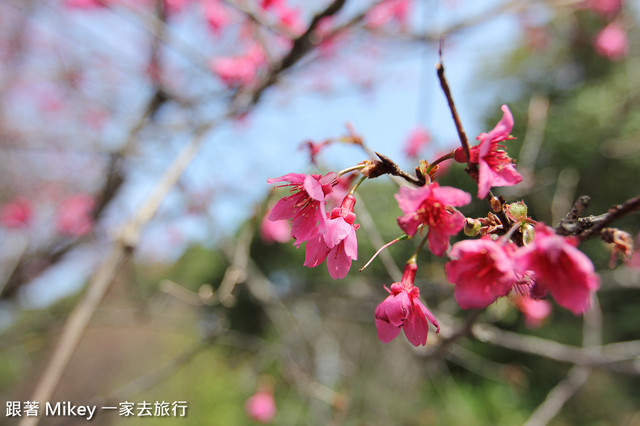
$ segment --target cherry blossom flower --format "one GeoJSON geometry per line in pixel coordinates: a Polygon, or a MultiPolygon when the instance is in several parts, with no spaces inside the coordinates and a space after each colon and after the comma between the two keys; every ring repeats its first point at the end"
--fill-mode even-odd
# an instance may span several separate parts
{"type": "Polygon", "coordinates": [[[268,218],[268,214],[266,214],[261,221],[260,234],[264,243],[271,244],[274,242],[284,243],[290,240],[291,228],[290,224],[283,220],[272,221],[268,218]]]}
{"type": "Polygon", "coordinates": [[[296,239],[297,246],[315,236],[319,232],[324,233],[327,220],[325,206],[325,197],[333,190],[333,186],[337,183],[337,174],[329,173],[323,177],[319,175],[309,175],[291,173],[277,178],[267,179],[268,184],[286,181],[290,183],[281,186],[291,186],[291,195],[284,197],[275,204],[268,217],[271,221],[282,220],[292,220],[291,236],[296,239]]]}
{"type": "Polygon", "coordinates": [[[83,9],[87,10],[107,7],[106,2],[102,2],[95,0],[63,0],[63,5],[70,9],[83,9]]]}
{"type": "Polygon", "coordinates": [[[622,0],[586,0],[586,7],[593,10],[603,16],[609,16],[615,13],[621,8],[622,4],[622,0]]]}
{"type": "Polygon", "coordinates": [[[219,34],[221,29],[229,24],[230,19],[229,12],[220,0],[205,0],[202,4],[204,17],[209,27],[214,34],[219,34]]]}
{"type": "Polygon", "coordinates": [[[27,198],[18,196],[10,202],[1,206],[0,209],[0,224],[5,227],[8,228],[20,229],[28,227],[31,221],[32,215],[32,208],[31,203],[27,198]]]}
{"type": "Polygon", "coordinates": [[[384,343],[391,342],[403,329],[408,341],[415,346],[426,345],[429,323],[434,324],[437,334],[440,328],[438,323],[433,315],[419,299],[419,289],[414,286],[415,275],[417,270],[417,264],[409,261],[405,266],[401,282],[393,283],[390,288],[384,287],[391,294],[375,308],[375,320],[378,337],[384,343]]]}
{"type": "Polygon", "coordinates": [[[221,57],[213,59],[210,64],[212,70],[228,87],[249,86],[255,82],[258,70],[266,62],[266,57],[261,47],[257,45],[252,45],[244,55],[229,57],[221,57]]]}
{"type": "Polygon", "coordinates": [[[306,253],[304,265],[310,267],[316,267],[326,259],[329,273],[333,279],[343,279],[349,271],[353,260],[357,260],[357,239],[355,231],[360,227],[354,223],[356,216],[353,212],[356,200],[353,195],[347,194],[340,207],[334,208],[326,223],[326,228],[324,232],[317,230],[316,235],[306,242],[306,253]]]}
{"type": "Polygon", "coordinates": [[[268,423],[272,421],[277,412],[274,398],[272,393],[267,391],[258,391],[245,402],[245,413],[252,419],[261,423],[268,423]]]}
{"type": "Polygon", "coordinates": [[[91,215],[95,202],[92,196],[88,194],[75,194],[64,200],[58,208],[56,220],[56,228],[57,232],[63,235],[78,236],[83,236],[91,232],[93,228],[94,221],[91,215]]]}
{"type": "Polygon", "coordinates": [[[549,316],[552,310],[551,304],[545,300],[537,300],[525,295],[517,295],[515,298],[515,305],[525,316],[525,325],[529,328],[539,328],[547,317],[549,316]]]}
{"type": "Polygon", "coordinates": [[[452,260],[445,264],[445,270],[447,278],[450,282],[455,284],[454,296],[460,307],[464,309],[476,308],[483,308],[494,302],[497,298],[508,294],[516,281],[516,276],[514,272],[514,265],[505,247],[487,236],[477,240],[464,240],[453,245],[449,254],[452,260]]]}
{"type": "Polygon", "coordinates": [[[396,21],[402,26],[406,25],[410,7],[411,7],[411,0],[385,0],[369,11],[366,16],[366,25],[371,28],[378,28],[392,21],[396,21]]]}
{"type": "Polygon", "coordinates": [[[419,126],[413,129],[406,141],[404,149],[405,154],[410,158],[417,158],[421,150],[427,146],[431,140],[431,135],[423,126],[419,126]]]}
{"type": "Polygon", "coordinates": [[[598,33],[595,39],[594,46],[597,53],[611,60],[619,60],[625,57],[628,51],[627,35],[624,29],[616,23],[611,23],[598,33]]]}
{"type": "MultiPolygon", "coordinates": [[[[479,144],[470,148],[470,162],[478,164],[479,169],[478,184],[478,198],[485,198],[491,187],[498,186],[511,186],[517,184],[522,180],[522,176],[516,171],[512,160],[504,150],[504,146],[499,143],[510,139],[510,133],[513,127],[514,122],[513,117],[507,105],[503,105],[501,108],[503,112],[503,116],[499,123],[488,133],[482,133],[476,138],[481,141],[479,144]]],[[[462,147],[455,150],[455,160],[459,162],[467,162],[462,147]]]]}
{"type": "Polygon", "coordinates": [[[570,310],[576,315],[584,312],[589,306],[591,293],[599,289],[599,276],[595,273],[593,264],[587,256],[576,248],[577,240],[557,235],[551,228],[543,224],[538,224],[535,229],[536,233],[534,241],[529,245],[519,249],[515,255],[514,260],[518,272],[532,271],[535,281],[531,290],[531,295],[535,298],[550,293],[558,304],[570,310]]]}
{"type": "Polygon", "coordinates": [[[471,200],[471,196],[462,190],[450,187],[441,187],[435,182],[429,185],[417,188],[401,187],[395,197],[404,215],[397,219],[399,227],[410,236],[414,236],[420,226],[428,226],[428,240],[431,251],[438,256],[442,256],[448,248],[450,237],[460,231],[464,225],[464,216],[452,207],[467,205],[471,200]]]}

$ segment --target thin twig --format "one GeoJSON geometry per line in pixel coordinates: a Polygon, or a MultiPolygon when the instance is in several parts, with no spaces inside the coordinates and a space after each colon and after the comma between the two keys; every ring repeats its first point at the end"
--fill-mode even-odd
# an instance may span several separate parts
{"type": "Polygon", "coordinates": [[[445,70],[442,59],[442,53],[440,50],[440,59],[436,66],[437,75],[442,89],[444,93],[453,119],[459,138],[466,160],[467,158],[468,168],[471,168],[472,165],[470,161],[470,145],[461,121],[447,80],[445,74],[445,70]]]}

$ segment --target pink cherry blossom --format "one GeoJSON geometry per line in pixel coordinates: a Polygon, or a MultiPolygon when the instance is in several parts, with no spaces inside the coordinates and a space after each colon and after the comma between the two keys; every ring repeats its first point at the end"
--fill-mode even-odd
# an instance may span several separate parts
{"type": "Polygon", "coordinates": [[[586,0],[586,7],[591,9],[603,16],[609,16],[617,12],[621,8],[622,4],[622,0],[586,0]]]}
{"type": "Polygon", "coordinates": [[[404,149],[405,154],[410,158],[417,158],[419,154],[422,149],[428,146],[431,140],[431,136],[429,132],[423,126],[419,126],[413,129],[406,141],[404,149]]]}
{"type": "Polygon", "coordinates": [[[220,0],[205,0],[202,4],[204,17],[209,27],[214,34],[219,34],[222,28],[223,28],[229,24],[230,18],[228,10],[220,0]]]}
{"type": "Polygon", "coordinates": [[[86,10],[106,7],[106,2],[101,2],[97,0],[63,0],[63,5],[70,9],[84,9],[86,10]]]}
{"type": "Polygon", "coordinates": [[[329,273],[333,279],[343,279],[349,271],[353,260],[357,260],[357,238],[355,232],[360,225],[354,224],[356,216],[353,212],[356,200],[353,195],[347,194],[340,207],[334,208],[326,223],[326,228],[324,232],[318,230],[315,236],[306,242],[306,252],[304,265],[310,267],[316,267],[326,259],[329,273]]]}
{"type": "Polygon", "coordinates": [[[78,236],[83,236],[91,232],[93,228],[94,221],[91,215],[95,202],[92,196],[88,194],[75,194],[64,200],[58,208],[56,220],[56,228],[57,232],[63,235],[78,236]]]}
{"type": "Polygon", "coordinates": [[[252,45],[245,54],[239,56],[229,57],[221,57],[213,59],[210,64],[212,70],[228,87],[249,86],[255,82],[259,68],[266,63],[266,57],[261,47],[257,45],[252,45]]]}
{"type": "Polygon", "coordinates": [[[1,206],[0,209],[0,224],[5,227],[8,228],[20,229],[28,227],[31,221],[32,215],[32,207],[31,203],[27,198],[18,196],[10,202],[1,206]]]}
{"type": "Polygon", "coordinates": [[[515,299],[515,305],[525,316],[525,325],[529,328],[539,328],[547,317],[549,316],[552,310],[551,304],[545,300],[537,300],[525,295],[517,295],[515,299]]]}
{"type": "Polygon", "coordinates": [[[323,177],[319,175],[309,175],[291,173],[277,178],[267,179],[268,184],[286,181],[290,183],[281,186],[291,186],[291,195],[284,197],[275,204],[268,217],[271,221],[280,220],[292,220],[291,236],[296,239],[298,245],[316,236],[318,232],[323,233],[327,222],[325,206],[325,198],[332,190],[337,181],[337,174],[329,173],[323,177]]]}
{"type": "Polygon", "coordinates": [[[426,345],[429,322],[436,327],[436,334],[440,328],[436,319],[419,299],[419,289],[413,285],[417,268],[416,263],[408,262],[405,266],[401,282],[394,283],[388,288],[384,288],[391,294],[375,308],[375,320],[378,336],[381,341],[386,343],[392,340],[403,330],[409,342],[415,346],[426,345]]]}
{"type": "MultiPolygon", "coordinates": [[[[510,139],[510,133],[514,124],[513,116],[506,104],[501,107],[503,112],[503,116],[499,123],[488,133],[482,133],[476,138],[481,141],[479,144],[470,148],[470,162],[478,164],[479,169],[478,182],[478,198],[485,198],[491,187],[498,186],[511,186],[517,184],[522,180],[522,176],[516,171],[512,160],[504,150],[504,146],[499,143],[510,139]]],[[[467,162],[462,148],[458,148],[455,152],[455,160],[459,162],[467,162]]]]}
{"type": "Polygon", "coordinates": [[[557,235],[552,229],[542,223],[535,227],[536,233],[534,241],[529,245],[519,249],[514,258],[516,269],[520,272],[532,271],[535,281],[530,293],[535,297],[550,293],[558,304],[570,310],[576,315],[585,311],[589,306],[591,293],[599,289],[599,278],[590,259],[575,247],[577,240],[557,235]]]}
{"type": "Polygon", "coordinates": [[[397,219],[399,227],[410,236],[414,236],[420,226],[428,226],[428,240],[431,251],[438,256],[442,256],[448,248],[449,238],[459,232],[464,227],[464,216],[452,207],[467,205],[471,200],[471,196],[462,190],[450,187],[441,187],[435,182],[429,185],[417,188],[401,187],[395,197],[404,215],[397,219]]]}
{"type": "Polygon", "coordinates": [[[402,26],[406,25],[411,4],[411,0],[384,0],[373,8],[367,13],[365,21],[367,26],[371,28],[378,28],[392,21],[396,21],[402,26]]]}
{"type": "Polygon", "coordinates": [[[272,421],[277,412],[274,398],[272,392],[263,391],[259,391],[248,399],[245,404],[245,413],[252,419],[261,423],[268,423],[272,421]]]}
{"type": "Polygon", "coordinates": [[[619,60],[625,57],[628,51],[628,45],[626,32],[622,27],[615,23],[611,23],[597,34],[594,44],[595,49],[598,54],[611,60],[619,60]]]}
{"type": "Polygon", "coordinates": [[[302,34],[305,29],[305,25],[300,16],[300,12],[296,9],[290,7],[284,2],[278,2],[275,6],[275,12],[281,25],[296,35],[302,34]]]}
{"type": "Polygon", "coordinates": [[[497,298],[508,294],[516,281],[513,262],[504,246],[487,236],[477,240],[464,240],[453,245],[449,254],[452,260],[445,265],[446,278],[455,285],[454,297],[462,309],[483,308],[494,302],[497,298]]]}
{"type": "Polygon", "coordinates": [[[264,243],[271,244],[274,242],[284,243],[290,240],[291,228],[290,224],[286,221],[282,220],[273,221],[268,218],[268,214],[266,214],[261,221],[260,234],[264,243]]]}

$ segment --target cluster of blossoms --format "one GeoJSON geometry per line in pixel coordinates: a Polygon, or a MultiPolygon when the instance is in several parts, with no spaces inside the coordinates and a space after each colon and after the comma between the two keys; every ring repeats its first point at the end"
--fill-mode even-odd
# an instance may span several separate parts
{"type": "MultiPolygon", "coordinates": [[[[57,208],[54,219],[56,232],[60,235],[65,236],[81,237],[88,234],[93,230],[94,224],[94,219],[92,215],[95,205],[95,200],[91,195],[83,193],[78,193],[69,196],[62,201],[57,208]]],[[[0,225],[5,228],[10,229],[26,229],[30,227],[34,218],[34,205],[30,199],[19,196],[0,206],[0,225]]]]}
{"type": "Polygon", "coordinates": [[[340,206],[333,209],[329,215],[326,211],[326,199],[339,181],[337,173],[330,173],[324,176],[318,175],[308,175],[291,173],[277,178],[269,179],[267,183],[273,183],[285,181],[289,183],[281,186],[291,186],[291,195],[284,197],[276,203],[268,217],[271,221],[284,220],[291,220],[291,237],[295,239],[295,246],[299,248],[302,243],[306,242],[305,266],[315,267],[326,261],[331,278],[340,279],[346,276],[353,260],[357,260],[357,241],[355,232],[360,225],[354,224],[356,216],[353,211],[356,201],[354,196],[350,193],[344,197],[340,206]]]}
{"type": "MultiPolygon", "coordinates": [[[[416,346],[425,345],[430,323],[439,331],[439,325],[434,316],[419,299],[420,290],[414,284],[417,268],[416,260],[419,252],[426,243],[433,254],[450,258],[444,267],[448,281],[455,285],[454,296],[461,309],[482,309],[495,302],[497,298],[513,294],[517,307],[525,313],[528,326],[538,326],[550,310],[550,304],[541,300],[549,294],[559,305],[578,315],[589,309],[591,294],[599,288],[599,279],[590,260],[576,248],[577,239],[558,235],[550,228],[527,217],[526,205],[522,202],[507,204],[490,194],[491,187],[516,185],[522,178],[502,144],[510,139],[514,121],[509,107],[502,105],[503,116],[494,129],[477,137],[479,144],[465,149],[459,148],[440,158],[430,165],[415,169],[422,186],[401,186],[395,197],[403,214],[396,220],[404,235],[393,241],[425,235],[416,252],[406,264],[401,281],[384,288],[390,294],[374,311],[379,340],[389,342],[403,330],[409,342],[416,346]],[[478,183],[477,198],[489,200],[493,212],[480,219],[465,218],[457,208],[471,203],[471,195],[457,188],[442,186],[431,180],[435,166],[446,158],[467,164],[470,176],[478,183]],[[450,246],[450,239],[464,229],[468,236],[480,235],[480,238],[460,241],[450,246]]],[[[268,180],[269,183],[285,182],[292,192],[277,202],[267,217],[272,221],[291,220],[290,236],[297,248],[306,242],[305,266],[314,267],[326,261],[331,278],[345,278],[357,253],[354,192],[363,180],[388,173],[399,174],[386,157],[380,156],[381,161],[365,162],[337,174],[317,175],[291,174],[268,180]],[[334,196],[343,173],[357,171],[364,175],[342,199],[340,205],[327,214],[327,203],[334,196]]]]}

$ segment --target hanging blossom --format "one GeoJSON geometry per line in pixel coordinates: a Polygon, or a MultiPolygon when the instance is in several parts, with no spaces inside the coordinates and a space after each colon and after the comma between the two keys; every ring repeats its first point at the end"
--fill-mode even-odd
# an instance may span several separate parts
{"type": "Polygon", "coordinates": [[[260,390],[248,399],[245,404],[245,413],[252,419],[261,423],[267,423],[271,422],[277,413],[274,397],[271,391],[260,390]]]}
{"type": "Polygon", "coordinates": [[[593,264],[586,255],[576,248],[577,240],[557,235],[551,228],[543,224],[538,224],[535,229],[536,233],[534,241],[529,245],[519,249],[514,256],[516,270],[523,273],[529,271],[533,272],[535,282],[531,290],[531,297],[540,298],[549,293],[559,305],[565,307],[577,315],[587,310],[589,306],[591,294],[599,288],[599,276],[595,273],[593,264]]]}
{"type": "Polygon", "coordinates": [[[333,187],[337,182],[337,173],[329,173],[324,176],[313,174],[309,175],[292,173],[280,177],[268,179],[269,184],[285,181],[289,183],[280,186],[291,186],[291,195],[284,197],[275,204],[268,217],[271,221],[284,220],[291,220],[292,228],[291,237],[295,238],[298,246],[303,242],[315,237],[318,232],[324,233],[327,222],[325,203],[325,197],[333,191],[333,187]]]}
{"type": "Polygon", "coordinates": [[[262,48],[258,44],[251,45],[246,53],[239,56],[214,58],[210,64],[212,70],[228,87],[249,86],[255,82],[259,68],[266,63],[266,56],[262,48]]]}
{"type": "Polygon", "coordinates": [[[405,143],[404,152],[408,157],[413,159],[417,158],[419,154],[422,149],[428,146],[431,140],[431,135],[424,126],[416,126],[409,135],[405,143]]]}
{"type": "Polygon", "coordinates": [[[393,283],[390,288],[384,287],[390,293],[387,298],[375,308],[375,320],[378,337],[381,341],[386,343],[392,341],[403,329],[408,341],[415,346],[426,345],[429,323],[433,324],[436,328],[436,334],[440,329],[438,322],[433,315],[419,299],[419,289],[413,285],[417,268],[416,263],[410,261],[405,265],[401,282],[393,283]]]}
{"type": "Polygon", "coordinates": [[[230,14],[223,2],[219,0],[206,0],[202,2],[203,14],[210,30],[215,34],[219,35],[222,29],[230,23],[230,14]]]}
{"type": "Polygon", "coordinates": [[[411,0],[384,0],[369,11],[365,18],[366,25],[370,28],[375,29],[381,27],[389,22],[394,21],[398,22],[402,27],[406,26],[411,6],[411,0]]]}
{"type": "Polygon", "coordinates": [[[450,187],[441,187],[435,182],[428,185],[417,188],[401,187],[395,197],[404,215],[397,219],[399,227],[409,236],[414,236],[420,226],[428,226],[428,240],[431,251],[438,256],[442,256],[447,250],[450,237],[458,233],[464,226],[464,216],[452,207],[467,205],[471,200],[471,195],[461,190],[450,187]]]}
{"type": "Polygon", "coordinates": [[[0,209],[0,225],[6,228],[20,229],[27,228],[31,222],[32,214],[32,207],[31,203],[27,198],[18,196],[10,202],[1,206],[0,209]]]}
{"type": "Polygon", "coordinates": [[[628,48],[627,35],[624,29],[619,25],[615,23],[611,23],[599,32],[596,37],[594,43],[594,48],[598,54],[613,61],[620,60],[626,56],[628,52],[628,48]]]}
{"type": "MultiPolygon", "coordinates": [[[[510,134],[514,124],[513,116],[506,104],[501,107],[503,113],[503,117],[495,127],[488,133],[482,133],[476,139],[480,140],[479,144],[470,148],[470,162],[477,164],[479,169],[478,184],[478,198],[485,198],[491,187],[498,186],[511,186],[517,184],[522,180],[522,176],[516,171],[513,161],[508,155],[500,143],[505,141],[511,139],[510,134]]],[[[458,162],[465,163],[467,160],[461,147],[455,150],[454,158],[458,162]]]]}
{"type": "MultiPolygon", "coordinates": [[[[306,253],[304,265],[310,267],[316,267],[326,260],[329,273],[333,279],[343,279],[349,271],[353,260],[357,260],[357,238],[355,232],[360,225],[354,223],[356,216],[353,212],[356,200],[353,195],[347,194],[340,207],[334,208],[327,219],[325,231],[321,232],[318,228],[315,236],[306,242],[306,253]]],[[[297,240],[296,245],[301,245],[297,240]]]]}
{"type": "Polygon", "coordinates": [[[448,255],[452,260],[445,264],[445,270],[448,281],[455,284],[454,297],[462,309],[483,308],[494,302],[498,297],[505,296],[510,292],[516,281],[516,276],[514,270],[514,264],[509,254],[512,250],[512,245],[504,246],[487,236],[477,240],[464,240],[453,245],[448,255]]]}
{"type": "Polygon", "coordinates": [[[89,234],[93,229],[94,221],[91,215],[95,205],[95,202],[92,196],[88,194],[75,194],[64,200],[58,208],[56,220],[56,231],[62,235],[75,236],[79,237],[89,234]]]}
{"type": "Polygon", "coordinates": [[[288,242],[290,240],[291,228],[290,224],[286,221],[281,220],[273,221],[268,219],[269,213],[267,213],[263,218],[261,222],[260,233],[262,240],[265,244],[271,244],[275,242],[284,243],[288,242]]]}
{"type": "Polygon", "coordinates": [[[525,315],[525,325],[531,329],[539,328],[550,314],[552,310],[551,304],[545,300],[537,300],[532,298],[527,295],[516,295],[514,303],[518,310],[519,310],[525,315]]]}

